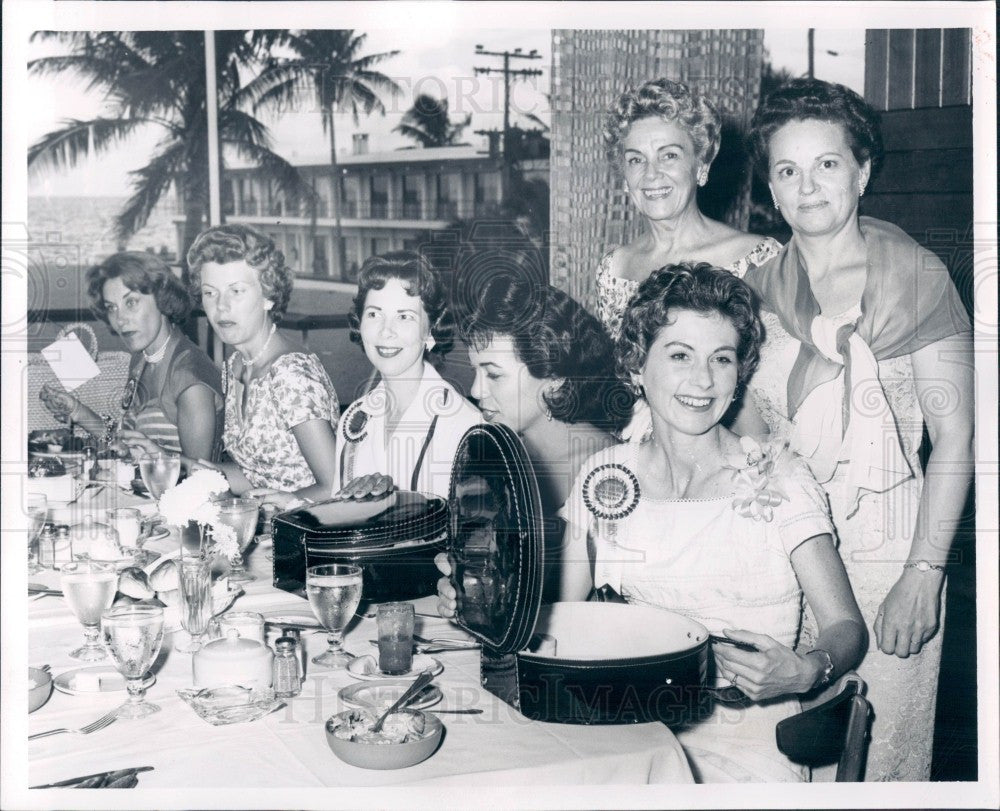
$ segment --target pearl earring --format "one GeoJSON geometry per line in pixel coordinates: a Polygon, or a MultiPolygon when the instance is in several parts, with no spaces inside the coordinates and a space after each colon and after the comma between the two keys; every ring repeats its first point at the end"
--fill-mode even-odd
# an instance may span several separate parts
{"type": "Polygon", "coordinates": [[[863,183],[859,183],[859,197],[863,197],[866,189],[866,185],[863,183]]]}

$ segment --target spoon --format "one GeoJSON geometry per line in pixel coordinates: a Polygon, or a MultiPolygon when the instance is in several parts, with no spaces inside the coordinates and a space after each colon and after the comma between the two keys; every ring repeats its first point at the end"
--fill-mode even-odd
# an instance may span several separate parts
{"type": "Polygon", "coordinates": [[[426,687],[434,678],[432,670],[424,670],[410,686],[379,718],[372,727],[371,732],[376,733],[380,732],[387,717],[401,707],[402,707],[414,696],[426,687]]]}

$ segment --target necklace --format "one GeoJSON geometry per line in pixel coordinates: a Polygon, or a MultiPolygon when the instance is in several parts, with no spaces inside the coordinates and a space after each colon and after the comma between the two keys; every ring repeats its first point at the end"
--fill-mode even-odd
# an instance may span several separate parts
{"type": "Polygon", "coordinates": [[[166,350],[172,336],[172,328],[169,328],[167,337],[163,344],[157,350],[152,353],[147,354],[145,350],[141,351],[146,362],[151,364],[155,364],[159,362],[164,358],[166,350]]]}
{"type": "Polygon", "coordinates": [[[270,331],[267,339],[260,351],[252,358],[248,359],[243,358],[243,369],[249,372],[250,368],[262,358],[268,347],[276,331],[276,324],[272,322],[270,331]]]}

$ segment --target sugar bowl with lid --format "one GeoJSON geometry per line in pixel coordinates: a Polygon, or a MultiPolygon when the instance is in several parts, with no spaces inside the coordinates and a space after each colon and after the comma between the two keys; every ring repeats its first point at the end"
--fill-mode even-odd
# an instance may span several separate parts
{"type": "Polygon", "coordinates": [[[269,688],[272,683],[272,667],[273,653],[270,648],[256,639],[240,636],[236,629],[230,629],[226,636],[212,641],[204,645],[193,655],[193,677],[195,688],[205,688],[238,685],[250,688],[269,688]]]}

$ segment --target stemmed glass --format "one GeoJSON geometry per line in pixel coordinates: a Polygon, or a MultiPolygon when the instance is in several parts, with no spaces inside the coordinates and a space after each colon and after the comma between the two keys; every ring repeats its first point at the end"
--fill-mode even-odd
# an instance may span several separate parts
{"type": "Polygon", "coordinates": [[[257,578],[246,570],[243,559],[243,555],[255,533],[260,505],[258,500],[247,497],[238,498],[224,497],[213,500],[219,509],[218,523],[231,527],[236,535],[239,553],[230,559],[230,570],[228,576],[230,583],[251,582],[257,578]]]}
{"type": "Polygon", "coordinates": [[[362,570],[358,566],[346,564],[327,564],[308,568],[306,572],[306,592],[311,607],[318,620],[328,631],[328,650],[311,660],[314,664],[333,669],[343,669],[354,657],[343,649],[343,631],[352,619],[361,599],[362,587],[362,570]]]}
{"type": "Polygon", "coordinates": [[[126,605],[105,611],[101,618],[101,628],[103,641],[117,668],[126,679],[129,698],[116,712],[118,718],[129,719],[141,718],[159,711],[160,707],[144,700],[143,677],[156,659],[162,643],[164,618],[162,608],[148,605],[126,605]]]}
{"type": "Polygon", "coordinates": [[[176,484],[180,475],[181,463],[179,455],[162,452],[142,454],[139,459],[140,475],[152,499],[158,500],[164,492],[176,484]]]}
{"type": "Polygon", "coordinates": [[[48,516],[47,498],[44,494],[28,493],[26,500],[26,513],[29,519],[28,548],[28,574],[35,574],[43,570],[37,561],[36,543],[48,516]]]}
{"type": "Polygon", "coordinates": [[[106,658],[106,653],[98,641],[102,613],[111,607],[117,589],[118,577],[114,564],[100,563],[88,560],[62,564],[60,582],[64,597],[74,614],[84,627],[85,645],[69,653],[71,657],[85,661],[99,661],[106,658]]]}
{"type": "Polygon", "coordinates": [[[191,636],[190,642],[184,645],[174,647],[181,652],[194,653],[202,647],[202,638],[207,631],[211,620],[213,603],[212,598],[211,573],[208,561],[199,557],[193,558],[187,557],[179,562],[180,621],[182,626],[191,636]]]}

